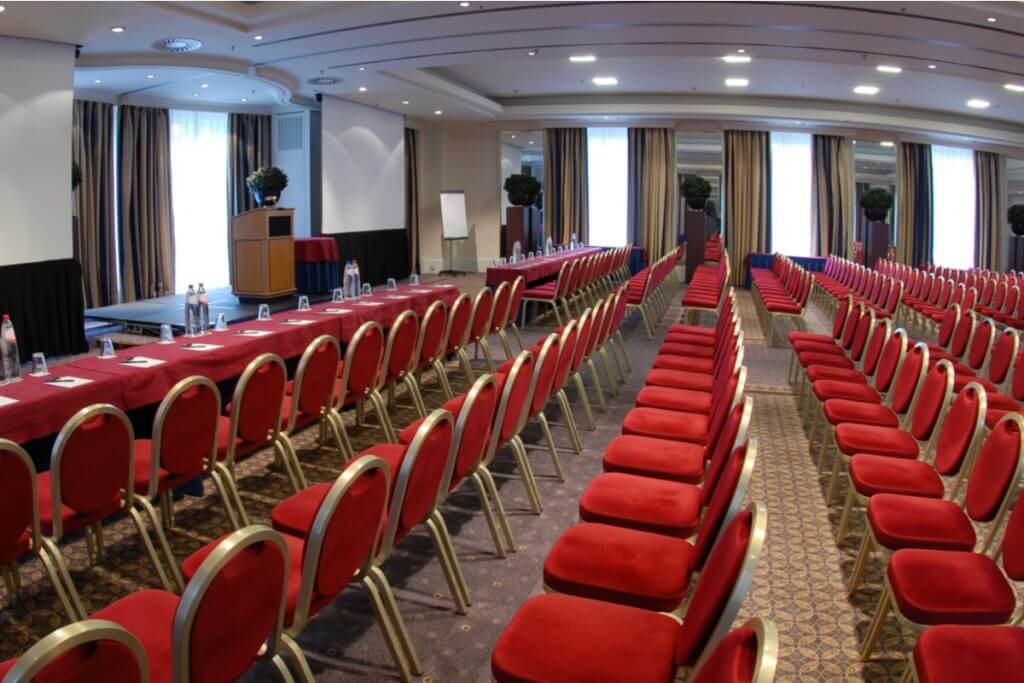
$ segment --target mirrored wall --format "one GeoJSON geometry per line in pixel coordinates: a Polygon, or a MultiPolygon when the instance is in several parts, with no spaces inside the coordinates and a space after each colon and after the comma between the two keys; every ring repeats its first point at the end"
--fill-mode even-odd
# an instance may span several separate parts
{"type": "Polygon", "coordinates": [[[501,256],[508,256],[515,241],[519,241],[523,251],[531,251],[535,248],[543,231],[544,130],[504,131],[500,134],[501,221],[501,256]],[[512,176],[526,176],[535,180],[536,184],[520,179],[513,180],[512,192],[504,189],[512,176]]]}
{"type": "MultiPolygon", "coordinates": [[[[855,240],[865,242],[867,220],[860,206],[861,197],[871,188],[882,188],[888,190],[894,197],[893,206],[885,222],[891,226],[895,225],[896,197],[896,149],[894,143],[854,140],[854,149],[856,196],[855,211],[857,228],[855,240]]],[[[896,231],[891,228],[892,234],[896,231]]]]}
{"type": "MultiPolygon", "coordinates": [[[[686,204],[682,188],[687,175],[697,175],[709,182],[711,191],[705,206],[705,212],[708,217],[707,226],[709,235],[719,230],[722,213],[724,195],[722,191],[723,177],[722,136],[720,132],[687,132],[677,131],[676,138],[677,171],[680,189],[679,221],[684,220],[686,204]]],[[[681,221],[678,230],[682,231],[681,221]]]]}

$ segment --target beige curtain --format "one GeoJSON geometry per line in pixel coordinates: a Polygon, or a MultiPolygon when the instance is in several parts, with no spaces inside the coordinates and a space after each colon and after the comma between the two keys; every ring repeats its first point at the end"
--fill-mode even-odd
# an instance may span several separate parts
{"type": "Polygon", "coordinates": [[[628,140],[628,242],[645,249],[650,263],[676,246],[678,199],[678,182],[676,170],[675,131],[671,128],[630,128],[628,140]]]}
{"type": "Polygon", "coordinates": [[[246,185],[246,178],[259,168],[270,165],[272,152],[271,143],[272,117],[268,115],[232,113],[229,116],[229,151],[230,163],[229,176],[230,182],[231,216],[256,208],[256,204],[246,185]]]}
{"type": "Polygon", "coordinates": [[[82,181],[74,197],[75,218],[73,235],[74,253],[82,268],[84,300],[87,308],[109,305],[118,301],[116,236],[115,238],[115,205],[113,163],[113,105],[99,102],[75,100],[73,105],[72,158],[81,168],[82,181]]]}
{"type": "Polygon", "coordinates": [[[742,267],[750,254],[767,252],[770,244],[769,222],[770,170],[770,142],[768,132],[726,130],[724,134],[725,191],[726,195],[725,210],[726,238],[732,264],[732,283],[740,286],[744,283],[746,267],[742,267]]]}
{"type": "Polygon", "coordinates": [[[574,232],[583,243],[588,242],[587,132],[585,128],[555,128],[545,130],[544,157],[544,194],[543,198],[545,233],[557,243],[568,244],[574,232]]]}
{"type": "Polygon", "coordinates": [[[851,141],[843,137],[822,135],[814,135],[813,140],[813,191],[816,227],[817,255],[825,257],[835,254],[846,257],[848,245],[852,242],[854,227],[852,222],[853,214],[851,204],[853,199],[854,179],[853,152],[851,141]]]}
{"type": "Polygon", "coordinates": [[[121,105],[119,109],[120,149],[119,167],[120,191],[121,263],[124,302],[174,294],[174,250],[171,202],[169,130],[169,115],[166,109],[121,105]]]}
{"type": "Polygon", "coordinates": [[[897,149],[897,224],[896,257],[899,262],[917,267],[931,263],[932,257],[932,210],[931,155],[930,145],[913,143],[900,143],[897,149]]]}
{"type": "Polygon", "coordinates": [[[1005,213],[1002,198],[1003,175],[1002,162],[998,154],[981,151],[974,151],[976,182],[975,260],[975,266],[1001,272],[1003,267],[1000,241],[1005,239],[1005,233],[1002,228],[1005,213]]]}
{"type": "Polygon", "coordinates": [[[406,170],[405,201],[405,211],[406,225],[409,248],[409,262],[411,271],[416,273],[420,271],[419,256],[419,221],[418,198],[418,130],[410,128],[405,128],[405,166],[406,170]]]}

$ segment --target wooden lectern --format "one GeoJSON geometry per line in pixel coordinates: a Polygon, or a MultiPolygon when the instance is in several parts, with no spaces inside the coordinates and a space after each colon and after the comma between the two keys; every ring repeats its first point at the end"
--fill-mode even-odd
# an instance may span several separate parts
{"type": "Polygon", "coordinates": [[[231,275],[232,293],[242,299],[271,299],[289,295],[296,291],[295,278],[293,226],[293,209],[267,208],[256,208],[233,217],[231,225],[231,275]]]}

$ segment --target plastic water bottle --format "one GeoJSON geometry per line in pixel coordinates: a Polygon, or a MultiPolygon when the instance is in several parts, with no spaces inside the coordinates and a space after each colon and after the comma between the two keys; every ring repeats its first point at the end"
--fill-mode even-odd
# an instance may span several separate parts
{"type": "Polygon", "coordinates": [[[578,248],[579,245],[577,239],[577,235],[574,231],[571,236],[570,245],[570,250],[574,250],[578,248]]]}
{"type": "Polygon", "coordinates": [[[358,261],[354,259],[353,261],[354,279],[354,292],[356,297],[359,296],[362,288],[362,284],[361,279],[358,261]]]}
{"type": "Polygon", "coordinates": [[[512,259],[512,263],[518,263],[521,259],[522,248],[520,243],[518,240],[514,242],[513,248],[512,259]]]}
{"type": "Polygon", "coordinates": [[[19,380],[21,370],[15,328],[8,314],[4,314],[0,326],[0,357],[2,355],[4,379],[7,383],[19,380]]]}
{"type": "Polygon", "coordinates": [[[209,316],[209,302],[207,293],[202,282],[200,281],[197,294],[198,306],[198,325],[200,334],[206,334],[209,330],[210,321],[209,316]]]}
{"type": "Polygon", "coordinates": [[[187,336],[195,336],[198,323],[198,296],[193,285],[189,284],[185,299],[185,331],[187,336]]]}

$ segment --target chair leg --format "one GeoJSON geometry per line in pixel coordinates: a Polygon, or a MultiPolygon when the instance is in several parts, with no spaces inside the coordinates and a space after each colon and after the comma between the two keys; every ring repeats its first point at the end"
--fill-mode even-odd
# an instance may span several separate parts
{"type": "Polygon", "coordinates": [[[444,363],[440,358],[433,361],[432,366],[436,375],[446,401],[450,400],[454,397],[451,385],[449,381],[444,363]]]}
{"type": "Polygon", "coordinates": [[[482,481],[485,485],[493,501],[495,510],[505,541],[505,545],[508,551],[514,553],[519,551],[511,528],[509,520],[492,474],[486,467],[482,466],[477,469],[482,481]]]}
{"type": "Polygon", "coordinates": [[[502,540],[496,522],[495,518],[485,486],[478,472],[474,472],[470,477],[477,494],[485,519],[495,547],[495,554],[500,558],[504,559],[506,555],[502,540]]]}
{"type": "Polygon", "coordinates": [[[512,360],[515,356],[512,347],[505,329],[498,329],[497,334],[498,338],[502,346],[506,359],[512,360]]]}
{"type": "Polygon", "coordinates": [[[642,303],[638,308],[641,314],[643,324],[648,340],[653,340],[653,329],[644,306],[642,303]]]}
{"type": "Polygon", "coordinates": [[[542,411],[537,415],[555,472],[556,478],[563,483],[565,479],[562,467],[546,415],[542,411]]]}
{"type": "Polygon", "coordinates": [[[561,326],[563,325],[558,303],[556,300],[551,300],[551,305],[558,325],[561,326]]]}
{"type": "Polygon", "coordinates": [[[478,348],[482,351],[488,370],[492,374],[496,372],[496,368],[491,350],[486,336],[481,336],[477,343],[478,348]]]}
{"type": "Polygon", "coordinates": [[[433,517],[426,519],[426,525],[437,556],[440,562],[443,573],[454,603],[456,613],[460,615],[468,614],[468,606],[463,595],[446,547],[433,517]]]}
{"type": "Polygon", "coordinates": [[[460,565],[457,554],[452,541],[451,535],[440,511],[435,509],[427,523],[433,522],[438,532],[443,550],[447,553],[449,562],[453,571],[453,577],[460,592],[464,604],[468,607],[472,605],[469,588],[460,565]]]}
{"type": "Polygon", "coordinates": [[[826,505],[831,506],[833,500],[838,489],[838,483],[841,476],[840,470],[844,462],[843,454],[837,448],[834,457],[830,481],[826,496],[826,505]]]}
{"type": "Polygon", "coordinates": [[[619,378],[616,372],[614,372],[609,360],[606,349],[602,347],[598,351],[612,398],[618,396],[618,388],[619,378]]]}
{"type": "Polygon", "coordinates": [[[342,419],[340,415],[336,411],[332,410],[327,414],[327,423],[340,453],[344,461],[350,460],[353,456],[353,449],[342,419]]]}
{"type": "Polygon", "coordinates": [[[298,679],[304,683],[315,683],[315,678],[301,649],[298,645],[288,634],[281,633],[281,647],[293,662],[298,673],[298,679]]]}
{"type": "Polygon", "coordinates": [[[48,574],[60,601],[71,622],[85,619],[87,616],[60,551],[50,538],[42,537],[39,551],[39,556],[48,574]]]}
{"type": "Polygon", "coordinates": [[[220,472],[220,476],[224,483],[234,504],[234,508],[238,517],[241,527],[248,526],[250,522],[247,512],[242,502],[232,470],[222,463],[217,463],[214,468],[220,472]]]}
{"type": "Polygon", "coordinates": [[[369,398],[373,406],[385,435],[389,443],[397,443],[398,439],[386,408],[384,400],[379,391],[375,390],[369,393],[369,398]]]}
{"type": "Polygon", "coordinates": [[[131,517],[141,538],[162,585],[165,590],[176,594],[178,591],[174,583],[168,575],[165,569],[158,553],[146,528],[146,523],[141,514],[133,507],[129,511],[131,517]]]}
{"type": "Polygon", "coordinates": [[[563,388],[557,392],[556,397],[562,412],[563,418],[569,432],[570,438],[574,452],[578,454],[582,452],[582,446],[581,437],[565,392],[563,388]]]}
{"type": "Polygon", "coordinates": [[[184,592],[185,585],[184,580],[159,518],[150,501],[145,496],[136,496],[135,501],[143,510],[153,526],[157,541],[170,569],[171,578],[177,586],[177,592],[184,592]]]}
{"type": "Polygon", "coordinates": [[[838,528],[836,538],[836,542],[840,547],[844,543],[853,509],[857,495],[853,485],[849,486],[838,528]]]}
{"type": "Polygon", "coordinates": [[[220,471],[215,469],[210,472],[210,476],[219,495],[231,528],[237,530],[243,527],[236,512],[233,502],[231,501],[229,489],[225,485],[220,471]]]}
{"type": "Polygon", "coordinates": [[[847,588],[848,595],[852,596],[859,587],[861,583],[874,546],[874,542],[870,530],[865,530],[858,550],[858,554],[855,562],[847,588]]]}
{"type": "Polygon", "coordinates": [[[616,343],[616,347],[622,358],[625,368],[627,374],[631,373],[632,369],[626,349],[624,339],[621,330],[616,330],[614,335],[616,343]]]}
{"type": "Polygon", "coordinates": [[[459,361],[467,380],[468,385],[472,385],[475,380],[475,376],[472,367],[471,361],[465,348],[460,348],[458,352],[459,361]]]}
{"type": "Polygon", "coordinates": [[[606,403],[597,369],[592,358],[588,358],[586,361],[587,366],[589,367],[591,376],[596,393],[599,407],[602,412],[607,412],[607,403],[606,403]]]}
{"type": "Polygon", "coordinates": [[[422,666],[417,652],[409,635],[403,619],[398,609],[398,605],[386,576],[378,566],[372,566],[369,570],[369,574],[379,590],[385,608],[389,616],[396,635],[396,641],[404,651],[404,656],[409,668],[414,675],[420,675],[422,671],[422,666]]]}
{"type": "Polygon", "coordinates": [[[533,510],[535,514],[540,515],[543,510],[531,465],[524,447],[521,440],[518,436],[513,436],[510,442],[517,465],[520,471],[520,475],[527,492],[533,510]]]}
{"type": "Polygon", "coordinates": [[[426,415],[426,409],[419,386],[413,374],[407,372],[401,380],[405,385],[413,403],[415,409],[419,418],[424,418],[426,415]]]}
{"type": "Polygon", "coordinates": [[[586,426],[589,431],[594,431],[596,427],[590,402],[580,373],[578,371],[573,374],[573,380],[577,391],[577,395],[584,410],[584,414],[586,419],[586,426]]]}
{"type": "Polygon", "coordinates": [[[520,352],[526,348],[524,344],[519,326],[515,322],[511,322],[511,327],[515,335],[520,352]]]}
{"type": "Polygon", "coordinates": [[[874,617],[868,628],[860,654],[861,660],[868,660],[880,635],[886,619],[891,608],[891,592],[887,583],[884,588],[874,617]]]}

